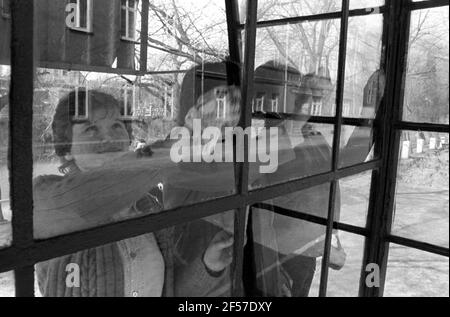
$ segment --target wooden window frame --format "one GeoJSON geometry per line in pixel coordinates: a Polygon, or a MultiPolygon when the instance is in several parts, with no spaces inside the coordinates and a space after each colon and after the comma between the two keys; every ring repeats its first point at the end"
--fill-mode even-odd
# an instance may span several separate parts
{"type": "MultiPolygon", "coordinates": [[[[277,213],[319,224],[326,225],[325,250],[322,263],[319,296],[326,296],[333,228],[366,237],[359,295],[364,296],[382,296],[387,266],[389,244],[393,243],[448,257],[450,249],[392,235],[390,229],[393,218],[395,185],[401,130],[416,130],[449,133],[449,125],[404,122],[401,118],[410,16],[413,10],[449,5],[448,0],[432,0],[413,3],[409,0],[386,0],[386,4],[378,8],[349,10],[349,0],[343,0],[342,11],[307,16],[257,22],[257,0],[248,0],[245,24],[240,24],[237,0],[225,1],[230,51],[230,59],[234,62],[227,71],[229,84],[242,87],[242,108],[239,126],[244,128],[250,126],[252,118],[268,116],[263,113],[252,116],[251,104],[254,93],[254,72],[256,28],[323,19],[337,19],[341,20],[336,105],[336,117],[311,117],[312,122],[334,124],[333,144],[340,144],[342,125],[365,126],[376,126],[375,160],[343,168],[339,167],[339,146],[333,146],[332,170],[328,172],[250,191],[248,187],[249,161],[236,162],[237,188],[236,194],[170,210],[163,213],[125,221],[39,241],[33,238],[33,207],[32,186],[33,170],[32,139],[33,115],[32,111],[34,84],[33,23],[22,23],[22,21],[33,21],[33,2],[28,0],[16,0],[11,4],[12,30],[11,43],[12,57],[11,61],[10,124],[10,173],[11,203],[14,215],[12,222],[13,234],[12,246],[0,250],[0,272],[14,270],[16,297],[34,296],[34,265],[39,262],[181,224],[235,209],[235,235],[232,292],[233,296],[242,296],[253,287],[255,274],[247,248],[243,248],[246,230],[251,230],[251,225],[246,227],[246,211],[250,210],[249,220],[251,224],[253,206],[270,209],[277,213]],[[387,79],[380,120],[342,118],[346,49],[349,17],[369,14],[384,14],[383,46],[385,51],[381,63],[385,70],[387,79]],[[372,180],[367,225],[363,228],[334,221],[337,186],[339,179],[372,170],[372,180]],[[262,204],[264,201],[325,183],[330,183],[330,191],[328,216],[324,218],[262,204]],[[380,263],[382,284],[380,288],[368,288],[365,284],[365,266],[370,263],[380,263]],[[238,67],[241,61],[241,49],[240,44],[242,30],[246,34],[242,76],[238,67]]],[[[148,24],[148,0],[143,0],[143,18],[148,24]]],[[[281,114],[283,118],[291,120],[301,119],[299,114],[281,114]]],[[[141,71],[146,71],[146,58],[142,58],[141,71]]],[[[146,40],[147,34],[144,27],[142,36],[146,40]]],[[[146,45],[142,45],[143,53],[146,57],[146,45]]],[[[251,234],[247,246],[251,245],[251,234]]]]}

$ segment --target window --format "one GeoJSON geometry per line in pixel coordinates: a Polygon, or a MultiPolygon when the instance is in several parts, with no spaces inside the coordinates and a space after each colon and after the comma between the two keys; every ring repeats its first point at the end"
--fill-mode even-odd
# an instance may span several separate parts
{"type": "MultiPolygon", "coordinates": [[[[142,0],[139,4],[144,14],[141,47],[120,41],[120,26],[131,11],[122,9],[137,3],[117,1],[114,13],[116,38],[98,44],[113,60],[128,50],[140,50],[140,71],[80,64],[74,69],[65,64],[43,68],[37,54],[12,54],[14,67],[11,74],[0,66],[0,91],[11,86],[7,120],[0,117],[0,204],[4,219],[0,219],[0,295],[15,292],[17,296],[34,296],[37,283],[46,296],[85,296],[98,295],[131,296],[276,296],[295,297],[413,295],[429,296],[448,295],[448,146],[449,140],[447,79],[448,65],[448,2],[440,0],[419,1],[278,1],[142,0]],[[78,268],[84,284],[89,279],[89,287],[76,287],[78,268]],[[235,128],[231,141],[217,133],[235,128]],[[75,278],[68,285],[61,274],[67,272],[75,278]],[[239,23],[239,15],[251,17],[247,25],[239,23]],[[429,31],[435,23],[439,32],[430,37],[429,31]],[[42,283],[42,277],[54,278],[55,283],[42,283]],[[198,284],[209,276],[215,282],[198,284]],[[177,34],[165,33],[176,25],[177,34]],[[245,48],[245,61],[239,56],[245,48]]],[[[18,47],[31,50],[37,41],[30,41],[29,34],[47,35],[34,30],[35,23],[24,23],[11,31],[18,47]]],[[[94,1],[75,1],[79,28],[87,27],[88,20],[80,18],[94,1]]],[[[24,0],[17,9],[24,17],[36,3],[24,0]]],[[[133,37],[127,22],[123,35],[133,37]]],[[[67,33],[66,26],[53,31],[67,33]]]]}
{"type": "Polygon", "coordinates": [[[68,19],[69,23],[68,25],[71,29],[84,32],[91,33],[93,30],[93,0],[70,0],[71,6],[68,7],[68,12],[70,19],[68,19]]]}
{"type": "Polygon", "coordinates": [[[123,40],[134,41],[136,40],[136,21],[138,4],[138,0],[121,0],[121,37],[123,40]]]}
{"type": "Polygon", "coordinates": [[[265,97],[265,93],[263,93],[259,92],[255,100],[255,107],[256,107],[255,111],[265,112],[264,111],[265,97]]]}
{"type": "Polygon", "coordinates": [[[87,84],[82,90],[79,86],[75,88],[75,107],[74,120],[84,120],[88,119],[89,109],[89,88],[87,84]]]}
{"type": "Polygon", "coordinates": [[[0,5],[1,3],[1,14],[3,18],[10,18],[11,11],[10,6],[10,0],[1,0],[0,5]]]}
{"type": "Polygon", "coordinates": [[[279,96],[280,98],[279,94],[274,94],[272,95],[271,104],[271,111],[274,112],[278,112],[279,100],[279,96]]]}
{"type": "Polygon", "coordinates": [[[311,106],[311,113],[309,113],[313,116],[318,116],[322,115],[322,100],[319,98],[314,98],[314,100],[311,106]]]}
{"type": "Polygon", "coordinates": [[[217,90],[216,93],[216,105],[217,119],[226,119],[227,115],[227,96],[226,92],[219,90],[217,90]]]}
{"type": "Polygon", "coordinates": [[[128,86],[124,88],[123,89],[123,108],[121,109],[121,113],[123,117],[128,118],[132,118],[135,113],[136,105],[136,86],[134,85],[132,86],[128,86]]]}

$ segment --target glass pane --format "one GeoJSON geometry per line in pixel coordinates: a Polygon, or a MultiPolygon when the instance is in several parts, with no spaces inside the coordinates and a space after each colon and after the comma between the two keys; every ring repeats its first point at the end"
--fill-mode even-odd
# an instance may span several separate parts
{"type": "Polygon", "coordinates": [[[432,254],[418,250],[392,244],[390,248],[385,287],[384,292],[384,296],[399,297],[449,297],[449,258],[432,254]]]}
{"type": "Polygon", "coordinates": [[[381,45],[383,26],[383,16],[380,14],[349,18],[349,30],[347,44],[346,69],[344,93],[343,114],[344,117],[365,118],[374,118],[384,93],[384,84],[385,80],[383,71],[380,69],[381,45]]]}
{"type": "MultiPolygon", "coordinates": [[[[340,11],[342,7],[342,0],[324,0],[316,1],[312,0],[302,1],[286,1],[282,2],[273,0],[260,0],[258,3],[258,21],[287,18],[291,17],[304,16],[340,11]]],[[[239,0],[241,17],[242,23],[245,23],[246,10],[247,2],[245,1],[239,0]]]]}
{"type": "MultiPolygon", "coordinates": [[[[149,34],[148,67],[149,71],[179,71],[186,70],[197,64],[204,62],[215,62],[224,60],[228,53],[228,44],[227,27],[224,1],[198,0],[181,0],[171,1],[158,0],[150,2],[149,21],[149,34]]],[[[175,74],[170,76],[171,80],[180,83],[182,79],[183,74],[175,74]]]]}
{"type": "Polygon", "coordinates": [[[39,296],[53,297],[183,297],[230,296],[232,270],[234,211],[221,214],[167,229],[80,252],[36,264],[36,274],[39,296]]]}
{"type": "Polygon", "coordinates": [[[341,136],[339,168],[347,167],[369,161],[374,159],[374,130],[371,126],[355,127],[356,126],[342,125],[341,136]]]}
{"type": "Polygon", "coordinates": [[[372,177],[372,171],[368,171],[361,174],[356,175],[341,179],[339,182],[340,188],[340,196],[339,194],[341,210],[340,218],[340,222],[364,228],[366,227],[370,193],[370,189],[372,177]]]}
{"type": "Polygon", "coordinates": [[[10,272],[0,273],[0,298],[7,297],[15,297],[15,286],[14,273],[15,272],[11,271],[10,272]]]}
{"type": "Polygon", "coordinates": [[[313,280],[320,279],[320,266],[315,265],[317,261],[323,254],[323,242],[325,237],[326,227],[321,225],[277,214],[278,208],[326,218],[328,212],[329,190],[329,184],[324,184],[313,188],[283,196],[265,202],[257,208],[253,208],[252,220],[253,226],[254,254],[257,276],[257,291],[259,295],[270,296],[291,296],[295,297],[318,296],[318,290],[312,286],[313,280]]]}
{"type": "MultiPolygon", "coordinates": [[[[140,51],[140,45],[129,41],[121,41],[121,7],[118,1],[79,0],[80,6],[78,11],[76,4],[63,1],[58,1],[50,3],[45,1],[37,1],[35,6],[36,44],[37,65],[51,68],[84,69],[94,71],[102,70],[107,71],[112,68],[117,68],[132,72],[139,68],[140,51]],[[89,23],[93,28],[88,29],[89,23]]],[[[140,23],[136,23],[137,29],[140,33],[140,23]]],[[[140,13],[136,13],[139,15],[138,20],[140,21],[140,13]]]]}
{"type": "Polygon", "coordinates": [[[407,121],[449,124],[449,6],[445,6],[436,8],[424,10],[412,11],[407,75],[405,86],[405,96],[403,114],[403,119],[407,121]]]}
{"type": "MultiPolygon", "coordinates": [[[[34,166],[35,238],[39,239],[76,231],[229,195],[235,193],[234,166],[231,162],[221,134],[225,127],[235,127],[240,113],[240,93],[236,87],[227,86],[227,75],[224,57],[228,49],[224,4],[207,1],[150,2],[150,15],[149,66],[151,70],[169,70],[175,73],[136,76],[119,72],[114,68],[134,68],[138,58],[134,53],[139,45],[123,41],[116,41],[109,32],[119,35],[121,10],[110,1],[102,7],[98,6],[101,1],[93,1],[94,34],[86,37],[96,42],[92,51],[79,52],[87,42],[84,33],[66,29],[59,16],[65,16],[64,7],[39,5],[36,10],[38,30],[39,60],[47,62],[51,52],[46,47],[61,47],[61,42],[55,43],[54,36],[61,32],[70,37],[62,46],[62,50],[86,59],[81,61],[70,60],[70,54],[63,54],[64,60],[57,59],[37,69],[35,82],[33,139],[34,147],[34,166]],[[170,25],[171,41],[157,37],[160,29],[156,15],[161,13],[165,24],[170,25]],[[210,19],[211,15],[224,17],[221,22],[210,19]],[[177,47],[177,51],[168,50],[166,45],[177,47]],[[78,65],[81,70],[75,70],[67,65],[78,65]],[[161,47],[155,47],[156,40],[160,41],[161,47]],[[56,19],[44,19],[50,15],[56,19]],[[94,40],[98,34],[102,40],[94,40]],[[99,66],[97,59],[104,63],[99,66]],[[175,14],[179,19],[171,19],[175,14]]],[[[56,48],[51,54],[62,53],[56,48]]],[[[135,22],[141,23],[139,15],[135,22]]]]}
{"type": "MultiPolygon", "coordinates": [[[[320,36],[317,26],[312,23],[306,23],[257,29],[255,83],[255,93],[253,101],[253,107],[254,117],[259,119],[252,122],[258,134],[270,132],[271,142],[276,141],[278,168],[266,175],[266,184],[272,184],[325,172],[331,170],[331,147],[333,136],[333,125],[315,123],[314,117],[329,116],[333,114],[337,65],[338,45],[333,45],[338,37],[339,24],[334,20],[324,20],[317,23],[327,30],[323,42],[316,47],[310,46],[310,42],[316,37],[320,36]],[[272,112],[265,121],[261,120],[264,116],[263,112],[272,112]]],[[[250,183],[251,188],[265,185],[263,183],[250,183]]]]}
{"type": "Polygon", "coordinates": [[[0,29],[5,31],[0,32],[0,249],[10,245],[12,237],[11,220],[11,211],[9,199],[9,172],[7,160],[8,156],[9,130],[9,106],[10,72],[10,25],[11,19],[5,15],[1,15],[0,18],[0,29]]]}
{"type": "Polygon", "coordinates": [[[385,1],[383,0],[350,0],[350,9],[369,8],[385,5],[385,1]]]}
{"type": "MultiPolygon", "coordinates": [[[[340,246],[336,242],[334,246],[332,241],[332,256],[335,249],[340,250],[338,254],[341,266],[333,265],[330,266],[328,281],[327,292],[327,297],[357,297],[359,292],[359,287],[364,250],[365,237],[356,235],[341,231],[339,231],[338,236],[339,236],[340,246]]],[[[337,262],[338,260],[332,260],[332,262],[337,262]]]]}
{"type": "Polygon", "coordinates": [[[449,247],[449,165],[448,134],[441,134],[411,131],[404,131],[401,140],[401,153],[398,171],[396,193],[395,216],[393,228],[393,234],[408,238],[446,247],[449,247]],[[441,142],[441,138],[446,143],[441,142]]]}

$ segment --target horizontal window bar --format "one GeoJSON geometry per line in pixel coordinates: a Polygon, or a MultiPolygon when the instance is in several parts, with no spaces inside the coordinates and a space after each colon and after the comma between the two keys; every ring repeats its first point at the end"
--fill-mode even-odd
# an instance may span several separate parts
{"type": "Polygon", "coordinates": [[[134,237],[217,214],[239,208],[243,205],[249,205],[318,185],[329,182],[335,179],[343,178],[378,168],[381,160],[376,160],[349,167],[333,172],[313,176],[255,190],[250,192],[248,196],[235,195],[187,206],[181,207],[158,214],[141,217],[86,230],[35,242],[27,248],[18,248],[14,246],[0,250],[0,272],[6,272],[18,267],[28,266],[39,262],[77,252],[83,250],[134,237]]]}
{"type": "Polygon", "coordinates": [[[430,253],[439,255],[447,257],[449,257],[449,248],[447,248],[427,243],[414,240],[393,235],[390,235],[386,238],[387,242],[388,242],[403,246],[412,248],[424,251],[430,253]]]}
{"type": "MultiPolygon", "coordinates": [[[[283,120],[302,121],[306,121],[309,123],[331,124],[335,124],[337,120],[337,117],[323,116],[313,116],[301,114],[287,113],[260,112],[259,112],[255,112],[251,118],[258,119],[276,119],[283,120]]],[[[374,119],[360,118],[342,118],[342,125],[356,126],[363,127],[372,127],[374,124],[374,119]]]]}
{"type": "Polygon", "coordinates": [[[406,122],[402,121],[394,124],[394,128],[398,130],[413,130],[428,132],[450,133],[449,125],[447,124],[442,124],[424,123],[406,122]]]}
{"type": "MultiPolygon", "coordinates": [[[[325,226],[327,225],[327,219],[317,216],[298,211],[296,211],[280,207],[275,205],[263,203],[257,203],[251,207],[263,209],[270,211],[273,211],[274,213],[296,219],[298,219],[317,224],[325,226]]],[[[333,228],[339,230],[359,235],[366,236],[368,235],[368,230],[364,228],[338,222],[333,222],[333,228]]]]}
{"type": "Polygon", "coordinates": [[[362,163],[341,169],[335,172],[330,171],[330,172],[291,181],[254,190],[250,192],[247,200],[247,204],[252,204],[285,195],[312,187],[313,187],[339,179],[344,178],[370,170],[379,169],[381,162],[380,158],[373,161],[362,163]]]}
{"type": "MultiPolygon", "coordinates": [[[[342,17],[342,11],[335,12],[331,12],[319,14],[303,16],[294,17],[278,19],[257,22],[257,28],[268,27],[290,24],[295,24],[314,21],[321,20],[338,19],[342,17]]],[[[349,15],[350,17],[370,15],[373,14],[382,14],[385,10],[385,6],[381,6],[379,7],[375,7],[359,9],[350,10],[349,15]]],[[[239,28],[244,30],[245,24],[240,24],[239,28]]]]}
{"type": "Polygon", "coordinates": [[[409,5],[408,9],[413,10],[427,9],[430,8],[439,7],[449,5],[449,0],[428,0],[430,1],[415,2],[411,2],[409,5]]]}
{"type": "Polygon", "coordinates": [[[27,248],[17,248],[13,246],[0,251],[0,272],[9,271],[18,267],[22,267],[87,249],[96,247],[153,232],[166,228],[185,223],[230,210],[239,208],[245,201],[243,197],[235,195],[189,206],[180,207],[170,211],[163,212],[159,214],[132,219],[99,227],[44,240],[34,242],[34,244],[27,248]]]}
{"type": "Polygon", "coordinates": [[[104,66],[96,66],[88,65],[74,64],[58,62],[39,62],[38,65],[39,68],[57,69],[69,71],[83,71],[92,72],[113,74],[122,75],[126,75],[141,76],[145,74],[139,70],[135,70],[122,68],[115,68],[104,66]]]}

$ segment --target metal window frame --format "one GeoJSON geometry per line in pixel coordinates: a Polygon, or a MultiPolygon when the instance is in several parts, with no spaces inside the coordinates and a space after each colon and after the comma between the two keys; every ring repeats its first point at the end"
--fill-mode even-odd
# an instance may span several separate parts
{"type": "MultiPolygon", "coordinates": [[[[235,209],[235,233],[232,294],[240,297],[254,286],[254,270],[252,261],[251,238],[252,205],[269,209],[277,213],[327,226],[324,259],[322,265],[320,296],[326,296],[332,230],[337,229],[366,237],[363,264],[379,262],[382,274],[382,288],[369,290],[364,283],[364,268],[361,272],[360,296],[382,296],[390,242],[449,257],[449,249],[391,235],[390,230],[392,220],[400,131],[404,129],[419,129],[423,131],[449,132],[449,125],[405,122],[401,120],[401,113],[406,62],[410,14],[412,10],[449,5],[448,0],[433,0],[413,3],[408,0],[386,0],[386,5],[372,10],[361,9],[349,10],[349,0],[343,0],[343,9],[339,12],[328,13],[311,16],[256,22],[258,0],[249,0],[246,14],[247,18],[245,26],[239,23],[238,0],[225,0],[231,61],[227,70],[229,83],[242,87],[242,110],[239,125],[244,128],[251,125],[256,32],[258,27],[325,19],[341,19],[337,92],[336,97],[336,117],[316,117],[312,119],[331,124],[335,127],[332,170],[325,173],[253,190],[248,189],[249,161],[235,163],[237,194],[170,210],[163,213],[111,224],[40,241],[34,240],[33,234],[32,167],[32,140],[34,75],[33,44],[33,23],[22,24],[21,21],[33,21],[33,2],[28,0],[14,0],[12,4],[11,66],[10,121],[9,155],[13,237],[12,245],[0,251],[0,272],[15,270],[15,287],[17,296],[34,296],[34,264],[42,261],[151,232],[235,209]],[[383,39],[385,49],[382,62],[387,74],[387,83],[381,120],[343,118],[342,109],[348,21],[349,17],[371,14],[375,11],[385,15],[383,39]],[[372,170],[371,195],[366,229],[334,221],[336,190],[338,179],[372,170]],[[378,159],[339,169],[339,151],[340,131],[344,124],[359,126],[377,126],[376,151],[378,159]],[[330,183],[328,218],[321,218],[273,206],[264,205],[264,201],[325,183],[330,183]],[[244,28],[246,35],[244,57],[241,65],[241,32],[244,28]],[[249,235],[249,242],[244,250],[245,230],[249,235]],[[246,216],[249,208],[249,224],[246,228],[246,216]],[[240,65],[244,68],[241,74],[240,65]]],[[[141,41],[141,58],[140,73],[146,74],[146,41],[141,41]]],[[[143,0],[143,24],[148,23],[148,0],[143,0]]],[[[283,114],[288,119],[301,119],[299,115],[283,114]]],[[[146,24],[141,37],[147,39],[146,24]]],[[[118,71],[104,68],[108,73],[118,71]]],[[[258,114],[263,117],[271,114],[258,114]]]]}

